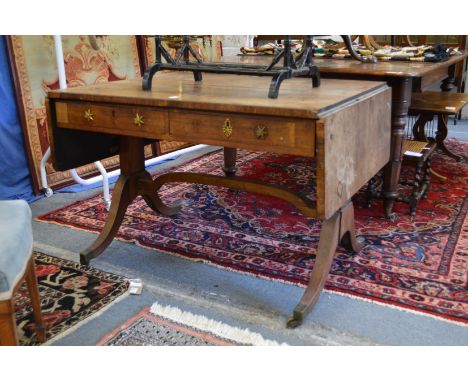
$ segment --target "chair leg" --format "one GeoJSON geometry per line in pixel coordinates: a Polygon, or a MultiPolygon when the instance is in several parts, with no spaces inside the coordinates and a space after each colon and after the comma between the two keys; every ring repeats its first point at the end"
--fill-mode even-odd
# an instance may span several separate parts
{"type": "Polygon", "coordinates": [[[18,338],[16,324],[16,319],[14,305],[14,300],[13,298],[9,300],[0,301],[0,345],[5,346],[11,346],[18,345],[18,338]]]}
{"type": "Polygon", "coordinates": [[[35,270],[34,255],[29,262],[25,277],[30,296],[35,324],[35,328],[38,339],[42,342],[45,342],[46,338],[44,322],[42,316],[40,298],[37,281],[35,270]]]}
{"type": "Polygon", "coordinates": [[[412,193],[409,201],[410,207],[410,213],[413,217],[416,213],[416,208],[420,197],[421,177],[422,170],[424,162],[423,160],[419,160],[416,167],[414,183],[412,193]]]}
{"type": "Polygon", "coordinates": [[[430,155],[427,159],[425,165],[424,177],[423,178],[422,185],[421,198],[425,198],[427,197],[427,193],[429,189],[430,183],[431,165],[432,155],[430,155]]]}

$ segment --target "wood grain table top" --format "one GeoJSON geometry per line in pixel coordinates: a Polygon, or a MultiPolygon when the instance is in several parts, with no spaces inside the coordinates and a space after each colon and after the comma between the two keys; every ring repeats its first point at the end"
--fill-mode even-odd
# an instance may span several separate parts
{"type": "MultiPolygon", "coordinates": [[[[313,58],[313,62],[319,69],[321,74],[349,74],[370,76],[399,77],[422,77],[436,70],[447,67],[464,60],[468,56],[468,52],[463,52],[462,54],[453,56],[448,60],[441,62],[426,62],[404,61],[379,61],[376,63],[362,63],[355,60],[345,59],[313,58]]],[[[236,63],[268,65],[272,60],[273,56],[242,56],[231,56],[223,58],[223,62],[234,62],[236,63]]]]}
{"type": "Polygon", "coordinates": [[[271,77],[264,77],[203,73],[203,81],[195,82],[191,72],[164,72],[155,74],[152,91],[142,90],[141,80],[126,80],[89,86],[49,91],[48,98],[55,99],[72,100],[158,107],[171,107],[185,109],[258,114],[276,116],[285,116],[316,119],[324,117],[338,107],[355,103],[388,86],[383,82],[348,80],[325,79],[319,88],[312,88],[311,78],[294,78],[285,80],[282,85],[278,99],[267,98],[271,77]]]}

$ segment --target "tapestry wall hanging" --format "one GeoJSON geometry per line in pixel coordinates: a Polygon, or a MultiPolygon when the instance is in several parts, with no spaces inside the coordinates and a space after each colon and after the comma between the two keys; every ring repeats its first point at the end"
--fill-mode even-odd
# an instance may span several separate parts
{"type": "MultiPolygon", "coordinates": [[[[40,175],[40,162],[49,146],[46,115],[44,103],[47,91],[59,88],[58,71],[56,61],[53,36],[9,36],[8,41],[10,58],[15,85],[18,104],[31,175],[35,193],[39,192],[41,188],[40,175]]],[[[62,36],[67,87],[74,87],[94,84],[118,80],[139,78],[141,74],[140,64],[135,36],[101,36],[90,42],[89,36],[80,36],[62,36]],[[90,43],[94,41],[94,48],[90,43]]],[[[50,160],[46,165],[47,176],[49,187],[59,188],[71,183],[71,178],[68,172],[60,172],[55,170],[50,160]]],[[[94,164],[90,164],[76,169],[81,178],[97,173],[94,164]]],[[[102,163],[107,169],[118,167],[118,156],[106,159],[102,163]]],[[[153,156],[153,149],[148,145],[144,154],[148,157],[153,156]]]]}

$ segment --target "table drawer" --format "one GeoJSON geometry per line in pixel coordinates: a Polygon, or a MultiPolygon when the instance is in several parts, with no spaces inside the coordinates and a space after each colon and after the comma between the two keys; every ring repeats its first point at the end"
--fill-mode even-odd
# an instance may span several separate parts
{"type": "Polygon", "coordinates": [[[123,135],[138,136],[149,138],[163,138],[167,136],[168,128],[168,115],[167,111],[142,107],[138,107],[117,105],[108,105],[104,104],[100,105],[76,102],[56,102],[56,107],[57,126],[61,128],[70,128],[91,131],[123,135]]]}
{"type": "Polygon", "coordinates": [[[244,116],[237,114],[226,114],[195,112],[189,112],[173,110],[169,114],[171,139],[193,142],[263,151],[267,151],[292,154],[313,157],[315,150],[315,121],[307,119],[287,118],[280,117],[276,118],[256,116],[244,116]]]}

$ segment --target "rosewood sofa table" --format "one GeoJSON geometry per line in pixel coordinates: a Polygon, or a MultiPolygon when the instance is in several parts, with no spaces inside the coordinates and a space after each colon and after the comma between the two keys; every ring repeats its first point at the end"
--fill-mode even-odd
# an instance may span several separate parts
{"type": "MultiPolygon", "coordinates": [[[[468,52],[456,55],[444,62],[381,61],[374,63],[364,63],[354,60],[315,58],[313,62],[319,69],[321,78],[353,79],[362,80],[384,81],[392,88],[391,113],[391,153],[390,160],[385,168],[384,177],[384,207],[386,217],[393,220],[397,217],[392,211],[394,202],[398,195],[396,191],[400,175],[402,156],[402,148],[408,111],[411,101],[411,93],[426,90],[432,85],[439,83],[442,91],[451,91],[455,86],[456,73],[462,69],[465,58],[468,57],[468,52]]],[[[271,61],[271,56],[236,56],[234,57],[226,57],[224,61],[232,61],[241,63],[262,64],[268,65],[271,61]]]]}
{"type": "MultiPolygon", "coordinates": [[[[277,197],[290,202],[308,217],[323,220],[315,263],[308,286],[288,323],[288,327],[298,326],[317,301],[325,283],[337,247],[340,243],[348,250],[357,252],[362,248],[355,235],[353,206],[350,198],[388,162],[390,151],[390,110],[391,90],[385,83],[362,81],[327,79],[317,88],[313,88],[310,79],[296,78],[284,81],[278,99],[267,98],[270,78],[214,74],[204,74],[202,82],[195,82],[191,73],[158,73],[153,82],[153,91],[143,91],[139,80],[117,82],[49,92],[46,102],[53,162],[61,171],[76,164],[68,163],[63,153],[72,150],[77,134],[99,134],[116,138],[120,157],[121,173],[113,192],[110,212],[103,228],[94,243],[80,254],[81,263],[87,264],[101,253],[111,242],[123,220],[127,206],[140,194],[149,207],[158,213],[170,216],[179,213],[180,207],[165,205],[158,195],[158,191],[165,183],[184,182],[220,186],[277,197]],[[154,180],[144,167],[144,145],[147,139],[181,140],[199,144],[219,145],[231,151],[237,148],[302,156],[316,159],[317,164],[316,181],[316,202],[277,185],[248,180],[226,171],[226,176],[183,172],[172,172],[157,176],[154,180]],[[72,134],[71,144],[62,138],[68,133],[72,134]]],[[[104,143],[101,138],[78,151],[84,153],[104,143]]]]}

